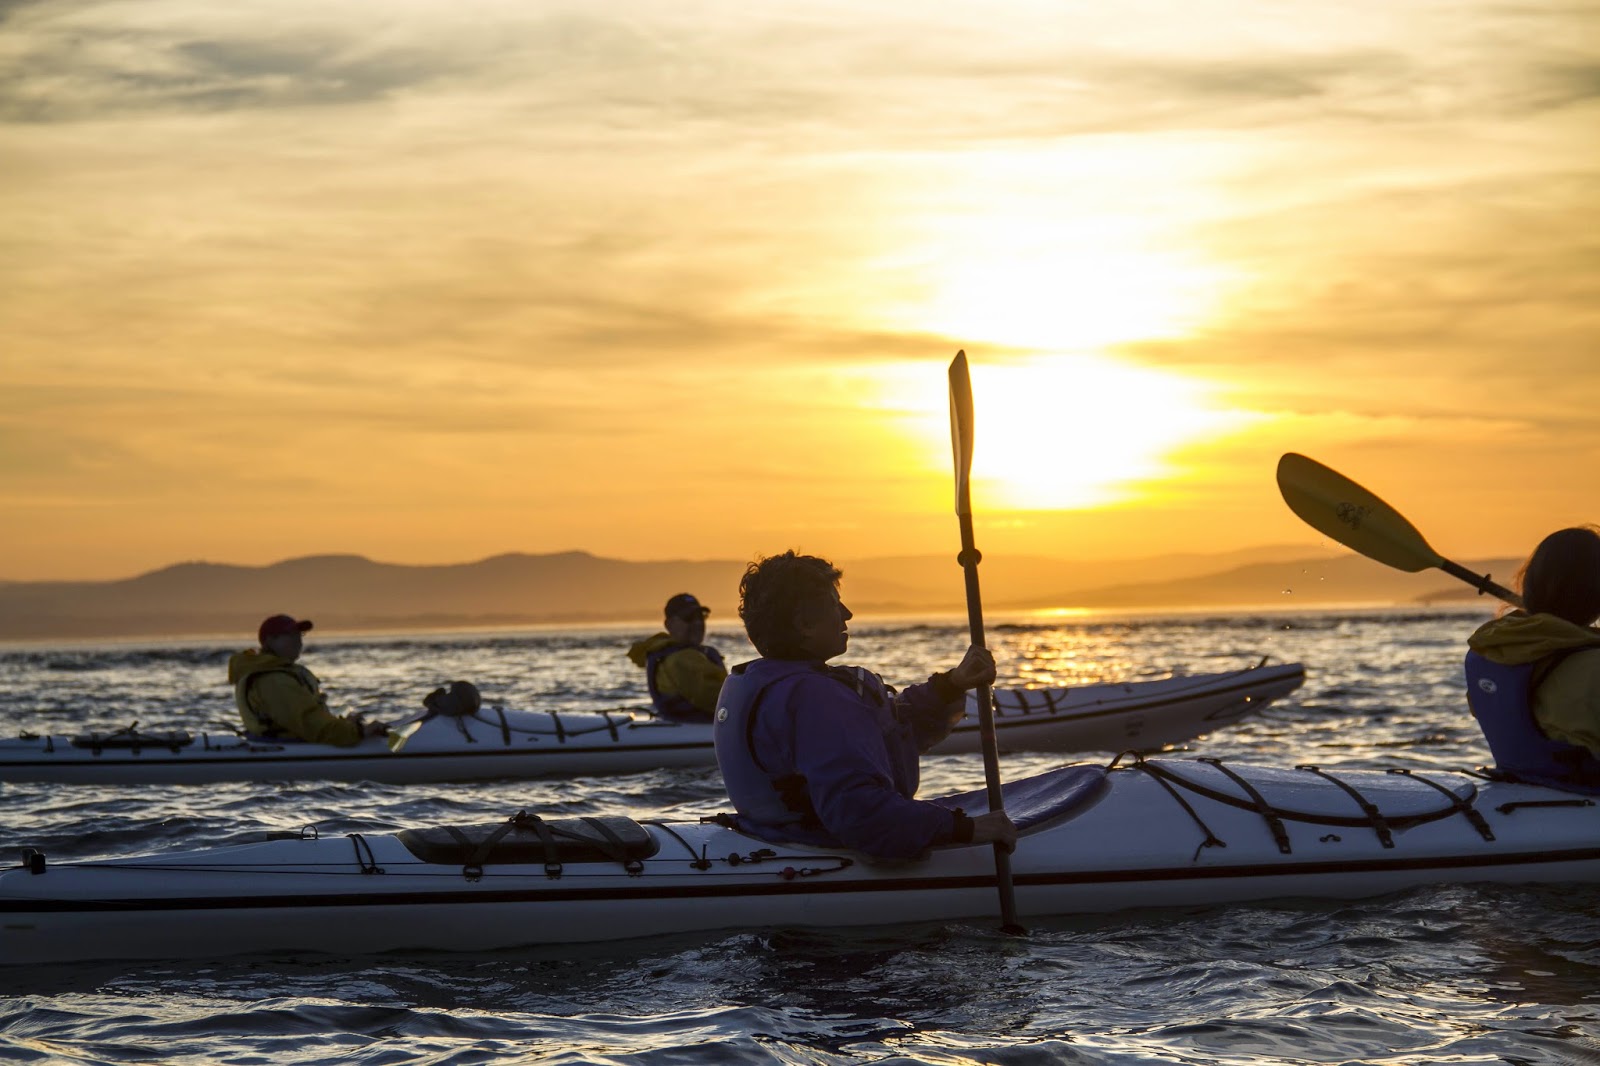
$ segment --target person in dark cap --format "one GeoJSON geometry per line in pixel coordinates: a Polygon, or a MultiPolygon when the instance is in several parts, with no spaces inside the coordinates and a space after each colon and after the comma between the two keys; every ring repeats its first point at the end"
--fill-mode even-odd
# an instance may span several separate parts
{"type": "Polygon", "coordinates": [[[727,672],[722,655],[714,648],[705,644],[706,619],[710,612],[691,594],[681,593],[671,597],[664,607],[664,631],[633,645],[627,653],[631,661],[644,669],[652,705],[659,715],[673,721],[708,723],[712,721],[719,693],[727,672]]]}
{"type": "Polygon", "coordinates": [[[236,703],[247,734],[268,738],[291,738],[340,746],[353,746],[366,737],[385,734],[387,726],[378,722],[366,722],[360,714],[337,716],[330,711],[316,675],[297,661],[303,651],[303,634],[313,628],[313,622],[279,614],[264,619],[258,630],[259,648],[243,650],[229,657],[228,680],[234,685],[236,703]]]}

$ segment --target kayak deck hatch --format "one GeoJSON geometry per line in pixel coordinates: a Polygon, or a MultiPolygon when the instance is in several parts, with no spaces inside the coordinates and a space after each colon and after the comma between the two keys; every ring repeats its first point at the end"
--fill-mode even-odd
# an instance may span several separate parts
{"type": "Polygon", "coordinates": [[[187,731],[139,732],[136,724],[125,729],[107,733],[93,732],[72,736],[71,747],[90,750],[95,754],[108,749],[126,749],[136,753],[145,748],[160,748],[176,752],[193,743],[193,737],[187,731]]]}
{"type": "Polygon", "coordinates": [[[395,835],[411,854],[425,863],[463,866],[469,870],[490,864],[501,865],[544,864],[551,876],[559,875],[550,869],[564,863],[615,861],[636,873],[642,860],[655,856],[659,846],[654,836],[633,819],[619,816],[547,819],[521,811],[504,822],[403,830],[395,835]]]}

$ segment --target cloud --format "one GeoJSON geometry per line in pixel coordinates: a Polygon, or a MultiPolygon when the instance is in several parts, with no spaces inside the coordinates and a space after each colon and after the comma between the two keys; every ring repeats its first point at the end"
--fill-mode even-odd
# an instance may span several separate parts
{"type": "Polygon", "coordinates": [[[74,121],[158,112],[202,113],[246,109],[347,106],[384,100],[400,90],[419,87],[450,72],[420,52],[402,49],[365,54],[339,50],[339,42],[291,32],[241,40],[186,38],[163,28],[130,27],[119,32],[103,32],[67,20],[31,27],[25,40],[8,48],[11,73],[0,77],[0,121],[36,123],[74,121]]]}
{"type": "MultiPolygon", "coordinates": [[[[987,362],[1096,349],[1221,382],[1239,406],[1338,439],[1446,440],[1488,465],[1483,442],[1591,447],[1599,245],[1583,223],[1600,207],[1600,172],[1591,149],[1599,78],[1590,4],[1227,0],[1168,3],[800,4],[381,0],[0,1],[0,336],[0,457],[6,496],[150,499],[149,542],[162,547],[163,502],[185,493],[218,511],[309,503],[327,517],[407,513],[409,476],[492,500],[557,450],[573,523],[614,484],[632,493],[732,492],[785,519],[828,506],[801,492],[777,498],[767,486],[798,483],[858,502],[878,490],[825,486],[845,473],[904,501],[922,490],[902,446],[842,383],[859,365],[942,362],[959,346],[987,362]],[[650,474],[688,423],[707,452],[664,476],[650,474]],[[252,441],[274,440],[292,492],[258,475],[252,441]],[[1194,297],[1171,315],[1163,285],[1194,297]],[[1103,310],[1108,340],[1081,332],[1103,310]]],[[[863,530],[895,525],[869,506],[851,519],[863,530]]],[[[637,501],[592,505],[610,521],[637,501]]]]}
{"type": "Polygon", "coordinates": [[[1534,94],[1529,110],[1543,110],[1564,108],[1600,99],[1600,63],[1592,62],[1558,63],[1540,72],[1537,85],[1542,91],[1534,94]]]}
{"type": "Polygon", "coordinates": [[[632,2],[536,7],[485,0],[449,8],[417,3],[236,3],[222,6],[176,0],[119,4],[41,0],[8,6],[12,26],[0,50],[0,119],[13,122],[80,121],[122,115],[355,106],[396,101],[423,92],[485,93],[520,102],[530,120],[586,121],[600,134],[664,126],[830,147],[881,148],[967,139],[1059,136],[1101,130],[1169,129],[1209,122],[1256,123],[1264,106],[1356,108],[1368,116],[1398,115],[1446,96],[1462,109],[1483,107],[1479,86],[1501,91],[1508,78],[1536,83],[1514,89],[1524,107],[1546,107],[1593,96],[1593,59],[1571,52],[1569,25],[1584,17],[1582,6],[1532,21],[1520,9],[1482,9],[1371,20],[1359,6],[1340,21],[1308,14],[1304,28],[1280,26],[1274,12],[1257,15],[1263,38],[1250,55],[1203,16],[1140,24],[1136,4],[1120,15],[1018,3],[1013,10],[929,12],[922,6],[859,8],[813,3],[776,11],[703,1],[670,11],[632,2]],[[1486,65],[1492,77],[1460,78],[1462,67],[1486,65]],[[1497,47],[1508,30],[1522,35],[1519,49],[1497,47]],[[1396,22],[1432,48],[1393,35],[1396,22]]]}
{"type": "Polygon", "coordinates": [[[18,12],[41,3],[49,2],[49,0],[0,0],[0,24],[13,17],[18,12]]]}

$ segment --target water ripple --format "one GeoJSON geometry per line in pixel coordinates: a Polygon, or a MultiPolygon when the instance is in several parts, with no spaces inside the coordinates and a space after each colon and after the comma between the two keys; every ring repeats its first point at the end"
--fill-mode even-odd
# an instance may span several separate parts
{"type": "MultiPolygon", "coordinates": [[[[1584,1063],[1600,1064],[1600,889],[1454,886],[1353,903],[1297,901],[1046,919],[1018,939],[983,921],[844,931],[781,929],[668,938],[618,945],[365,958],[284,955],[223,961],[0,968],[0,1060],[30,1063],[314,1064],[685,1063],[1071,1064],[1584,1063]]],[[[1237,668],[1262,657],[1308,663],[1308,683],[1296,696],[1184,748],[1245,761],[1424,768],[1475,765],[1488,757],[1459,695],[1460,642],[1480,618],[1466,612],[1321,613],[1002,621],[990,629],[1004,683],[1063,684],[1237,668]]],[[[325,834],[500,819],[522,808],[552,814],[697,815],[727,808],[714,772],[666,770],[629,776],[418,787],[323,783],[120,788],[0,785],[1,846],[33,845],[63,859],[229,843],[313,824],[325,834]]],[[[493,703],[574,709],[644,702],[643,676],[621,658],[634,634],[595,631],[315,639],[307,658],[348,707],[411,707],[441,679],[472,677],[493,703]]],[[[194,730],[233,717],[224,672],[229,643],[0,650],[0,719],[9,731],[70,732],[127,725],[194,730]]],[[[963,621],[863,624],[849,656],[905,684],[955,660],[966,643],[963,621]]],[[[977,760],[948,755],[924,762],[925,793],[981,787],[977,760]]],[[[1049,770],[1060,757],[1018,754],[1003,759],[1008,776],[1049,770]]],[[[713,635],[736,658],[749,654],[740,634],[724,629],[713,635]]]]}

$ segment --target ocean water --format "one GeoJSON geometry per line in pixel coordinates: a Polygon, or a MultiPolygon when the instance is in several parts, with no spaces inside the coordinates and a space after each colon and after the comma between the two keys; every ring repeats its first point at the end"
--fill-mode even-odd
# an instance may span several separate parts
{"type": "MultiPolygon", "coordinates": [[[[931,1064],[1158,1063],[1600,1063],[1600,888],[1449,886],[1351,903],[1295,901],[1048,919],[1011,938],[984,921],[857,930],[755,929],[593,946],[362,958],[290,955],[196,961],[0,968],[0,1061],[29,1063],[860,1063],[931,1064]]],[[[1462,611],[1296,612],[990,619],[1003,685],[1063,685],[1238,668],[1265,657],[1308,665],[1305,688],[1261,713],[1186,746],[1191,752],[1280,765],[1454,767],[1481,765],[1488,754],[1462,702],[1459,673],[1464,638],[1485,614],[1462,611]]],[[[95,787],[0,784],[0,863],[26,843],[62,860],[208,845],[315,823],[324,834],[501,819],[521,808],[552,814],[697,815],[728,809],[714,771],[678,771],[612,777],[425,786],[346,784],[95,787]]],[[[429,689],[452,678],[472,678],[494,703],[571,710],[639,705],[643,676],[622,658],[633,631],[594,630],[310,638],[306,661],[327,682],[335,704],[386,716],[412,712],[429,689]]],[[[224,665],[232,642],[177,641],[0,649],[0,732],[68,733],[128,726],[201,730],[233,718],[224,665]]],[[[964,619],[856,620],[847,656],[902,684],[954,663],[966,644],[964,619]]],[[[923,794],[982,787],[977,757],[926,758],[923,794]]],[[[1060,765],[1059,756],[1006,755],[1001,771],[1015,777],[1060,765]]],[[[752,652],[737,630],[713,627],[711,638],[735,660],[752,652]]]]}

